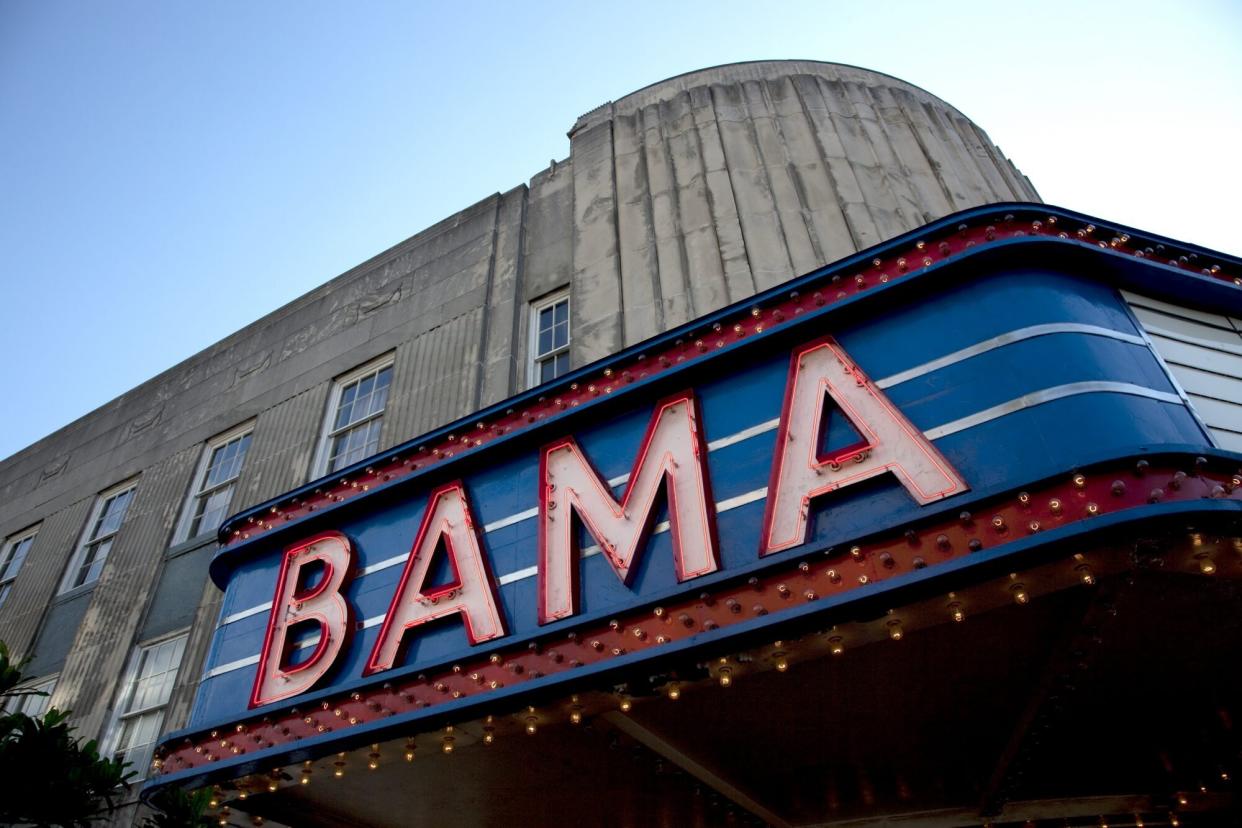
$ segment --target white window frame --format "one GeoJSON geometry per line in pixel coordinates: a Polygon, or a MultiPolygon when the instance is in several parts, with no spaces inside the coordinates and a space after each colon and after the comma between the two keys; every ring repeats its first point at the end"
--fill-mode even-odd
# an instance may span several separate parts
{"type": "Polygon", "coordinates": [[[139,478],[135,477],[114,486],[98,494],[95,499],[93,507],[80,535],[79,541],[63,575],[60,590],[61,594],[87,587],[95,583],[98,579],[77,584],[73,584],[88,547],[116,537],[128,514],[132,499],[126,504],[126,512],[120,524],[115,531],[95,537],[91,537],[92,529],[102,515],[103,508],[109,500],[137,487],[139,478]]]}
{"type": "Polygon", "coordinates": [[[205,443],[201,456],[193,477],[191,487],[182,509],[182,514],[173,537],[173,545],[179,544],[214,532],[217,527],[190,535],[190,527],[193,522],[198,501],[227,486],[235,486],[245,465],[244,456],[237,475],[209,487],[205,485],[211,459],[216,450],[234,441],[253,434],[255,422],[252,420],[213,437],[205,443]]]}
{"type": "Polygon", "coordinates": [[[41,525],[37,524],[11,536],[6,540],[0,555],[0,608],[4,605],[16,579],[39,531],[41,525]],[[11,573],[7,572],[15,555],[18,546],[28,540],[32,543],[23,555],[22,560],[11,573]]]}
{"type": "MultiPolygon", "coordinates": [[[[316,452],[311,477],[315,479],[328,474],[329,455],[333,438],[344,431],[351,430],[378,419],[382,420],[388,409],[387,400],[383,409],[340,429],[331,428],[339,410],[343,391],[347,386],[373,373],[377,374],[385,368],[393,367],[395,360],[395,352],[390,352],[365,363],[333,380],[320,432],[319,446],[316,452]]],[[[391,396],[391,379],[388,392],[391,396]]]]}
{"type": "Polygon", "coordinates": [[[188,642],[188,630],[183,629],[140,644],[132,649],[120,686],[120,695],[113,710],[103,743],[107,749],[102,754],[113,759],[121,747],[120,742],[126,721],[156,713],[160,714],[156,740],[144,746],[150,750],[140,763],[131,763],[131,770],[135,771],[134,781],[144,779],[151,771],[151,759],[159,736],[163,733],[165,713],[185,661],[185,647],[188,642]],[[171,670],[174,674],[168,688],[168,696],[159,703],[134,710],[127,710],[137,689],[138,673],[144,652],[178,640],[182,640],[182,649],[175,666],[171,670]]]}
{"type": "Polygon", "coordinates": [[[22,684],[14,688],[13,693],[31,693],[31,691],[40,691],[46,694],[42,696],[36,695],[9,696],[3,707],[4,712],[11,714],[16,713],[22,713],[33,718],[40,718],[50,707],[50,701],[59,677],[58,675],[43,677],[33,681],[22,684]],[[32,703],[38,708],[31,708],[32,703]]]}
{"type": "Polygon", "coordinates": [[[541,385],[540,370],[543,363],[569,351],[572,341],[572,308],[570,290],[566,287],[550,294],[530,304],[530,311],[528,321],[528,338],[527,381],[529,389],[541,385]],[[542,311],[561,303],[566,303],[567,334],[565,344],[544,353],[538,352],[539,318],[542,311]]]}

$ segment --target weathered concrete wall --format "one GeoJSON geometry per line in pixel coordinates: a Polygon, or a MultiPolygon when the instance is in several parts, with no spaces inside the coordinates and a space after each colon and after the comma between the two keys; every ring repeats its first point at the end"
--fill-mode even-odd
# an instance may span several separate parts
{"type": "MultiPolygon", "coordinates": [[[[765,62],[717,67],[663,81],[587,113],[570,130],[570,158],[536,174],[528,184],[485,199],[379,255],[0,463],[0,538],[41,521],[41,529],[12,593],[0,610],[0,635],[19,655],[39,652],[39,642],[71,636],[52,703],[73,709],[85,734],[100,733],[116,700],[120,673],[143,631],[169,627],[150,613],[173,602],[153,600],[177,520],[205,439],[253,419],[254,439],[231,506],[238,511],[308,480],[333,378],[383,353],[396,355],[381,448],[392,445],[521,390],[525,383],[530,301],[567,286],[572,290],[571,359],[578,366],[958,209],[1001,200],[1039,200],[1031,186],[977,127],[949,106],[916,87],[866,70],[809,62],[765,62]],[[97,492],[138,474],[138,490],[103,573],[83,613],[52,613],[57,585],[97,492]],[[80,617],[76,630],[48,629],[56,617],[80,617]]],[[[178,580],[192,567],[205,584],[166,726],[184,722],[219,604],[198,556],[177,566],[178,580]]]]}

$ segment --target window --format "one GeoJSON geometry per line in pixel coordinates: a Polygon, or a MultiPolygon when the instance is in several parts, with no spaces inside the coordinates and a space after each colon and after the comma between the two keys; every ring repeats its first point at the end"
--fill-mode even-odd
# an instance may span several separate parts
{"type": "Polygon", "coordinates": [[[388,396],[391,379],[393,358],[389,355],[372,362],[340,378],[334,383],[315,475],[320,476],[331,473],[368,457],[378,450],[383,416],[388,396]]]}
{"type": "Polygon", "coordinates": [[[0,556],[0,607],[4,604],[11,589],[14,581],[34,541],[38,527],[29,529],[10,538],[6,543],[0,556]]]}
{"type": "Polygon", "coordinates": [[[549,381],[568,372],[569,366],[569,296],[567,291],[561,291],[533,305],[531,319],[529,383],[532,387],[549,381]]]}
{"type": "Polygon", "coordinates": [[[66,591],[92,583],[99,578],[116,535],[122,523],[137,484],[131,481],[120,485],[99,495],[85,528],[82,540],[74,554],[67,569],[61,591],[66,591]]]}
{"type": "Polygon", "coordinates": [[[253,424],[247,424],[217,437],[207,443],[194,478],[194,482],[173,542],[179,543],[214,531],[227,515],[236,483],[241,471],[251,440],[253,424]]]}
{"type": "Polygon", "coordinates": [[[24,714],[32,718],[41,717],[48,709],[51,695],[55,687],[56,679],[52,678],[15,688],[8,697],[4,706],[4,711],[11,714],[24,714]]]}
{"type": "Polygon", "coordinates": [[[164,709],[168,702],[176,680],[186,641],[186,634],[178,637],[138,648],[131,660],[112,727],[111,751],[113,758],[129,762],[140,778],[145,777],[149,769],[155,744],[160,735],[164,719],[164,709]]]}

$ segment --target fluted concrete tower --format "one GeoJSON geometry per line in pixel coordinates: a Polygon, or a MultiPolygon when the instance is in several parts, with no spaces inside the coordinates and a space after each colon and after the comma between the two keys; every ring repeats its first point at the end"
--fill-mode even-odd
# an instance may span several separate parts
{"type": "Polygon", "coordinates": [[[573,285],[580,302],[579,337],[584,361],[598,357],[950,213],[990,202],[1040,200],[1032,185],[976,125],[951,106],[915,86],[886,75],[854,67],[809,61],[767,61],[719,66],[685,74],[648,86],[581,116],[570,132],[574,213],[573,285]]]}

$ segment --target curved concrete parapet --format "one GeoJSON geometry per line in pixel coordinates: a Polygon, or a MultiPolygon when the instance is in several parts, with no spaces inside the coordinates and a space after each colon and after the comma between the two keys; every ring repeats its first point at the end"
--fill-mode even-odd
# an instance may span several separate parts
{"type": "Polygon", "coordinates": [[[902,80],[860,68],[812,61],[764,61],[720,66],[684,74],[647,86],[581,116],[570,132],[573,187],[573,279],[585,362],[958,210],[994,202],[1040,200],[1030,183],[975,124],[942,100],[902,80]]]}

